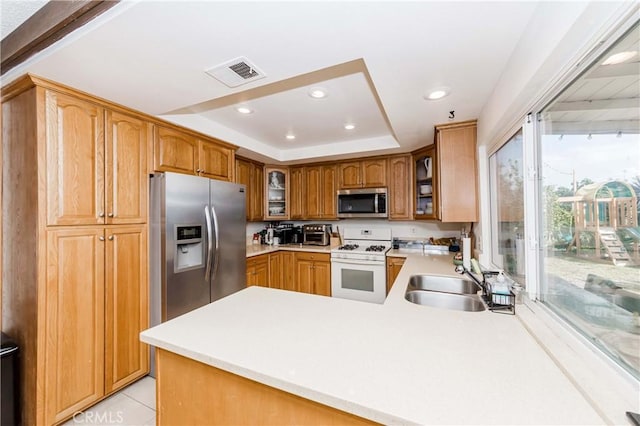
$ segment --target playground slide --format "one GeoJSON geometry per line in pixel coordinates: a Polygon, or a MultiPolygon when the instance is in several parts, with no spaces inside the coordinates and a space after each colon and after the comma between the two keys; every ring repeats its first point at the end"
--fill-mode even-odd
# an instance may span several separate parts
{"type": "Polygon", "coordinates": [[[622,228],[621,230],[626,232],[629,235],[633,237],[636,241],[640,241],[640,227],[628,227],[626,228],[622,228]]]}

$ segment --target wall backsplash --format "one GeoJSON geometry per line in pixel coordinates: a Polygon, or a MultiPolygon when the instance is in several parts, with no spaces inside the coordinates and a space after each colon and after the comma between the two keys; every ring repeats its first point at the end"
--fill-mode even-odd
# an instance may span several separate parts
{"type": "MultiPolygon", "coordinates": [[[[337,221],[282,221],[288,223],[293,223],[296,225],[301,225],[311,223],[327,223],[332,225],[334,231],[338,225],[341,235],[345,227],[360,227],[364,226],[377,227],[391,227],[393,237],[417,238],[427,238],[432,237],[436,238],[460,236],[460,232],[463,227],[469,232],[470,223],[449,223],[405,221],[369,220],[348,219],[337,221]]],[[[249,243],[253,234],[263,229],[267,226],[267,222],[252,222],[247,224],[246,229],[246,236],[249,243]]]]}

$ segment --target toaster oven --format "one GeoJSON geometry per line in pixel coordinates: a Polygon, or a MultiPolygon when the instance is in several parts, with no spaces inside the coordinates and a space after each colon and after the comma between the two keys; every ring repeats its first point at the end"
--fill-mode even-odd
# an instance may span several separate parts
{"type": "Polygon", "coordinates": [[[325,224],[310,224],[306,225],[303,225],[303,244],[325,246],[330,244],[330,239],[331,225],[325,224]]]}

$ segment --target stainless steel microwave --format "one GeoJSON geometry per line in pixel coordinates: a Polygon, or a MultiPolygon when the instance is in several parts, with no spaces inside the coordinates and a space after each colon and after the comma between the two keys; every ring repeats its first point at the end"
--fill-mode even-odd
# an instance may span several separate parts
{"type": "Polygon", "coordinates": [[[384,218],[388,217],[387,206],[387,188],[366,188],[362,189],[341,190],[337,191],[337,218],[384,218]]]}

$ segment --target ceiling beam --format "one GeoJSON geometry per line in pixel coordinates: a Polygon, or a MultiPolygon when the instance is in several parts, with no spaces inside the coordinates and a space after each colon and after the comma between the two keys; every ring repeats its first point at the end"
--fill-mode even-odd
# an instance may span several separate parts
{"type": "Polygon", "coordinates": [[[619,132],[626,134],[636,134],[640,133],[640,120],[610,120],[608,121],[571,122],[554,121],[550,123],[552,125],[544,130],[544,134],[560,135],[561,134],[570,135],[607,134],[616,134],[619,132]]]}
{"type": "Polygon", "coordinates": [[[51,1],[46,4],[33,15],[0,42],[0,74],[4,75],[8,71],[49,46],[117,4],[120,0],[76,0],[72,1],[51,1]]]}
{"type": "Polygon", "coordinates": [[[593,79],[612,78],[634,76],[637,78],[640,73],[640,62],[634,62],[630,63],[625,63],[609,65],[602,65],[597,67],[583,78],[589,80],[593,79]]]}
{"type": "Polygon", "coordinates": [[[589,111],[631,109],[640,109],[640,98],[619,98],[617,99],[611,99],[595,100],[581,101],[559,102],[552,106],[548,111],[555,112],[580,112],[589,111]]]}

